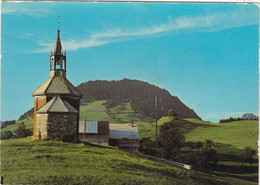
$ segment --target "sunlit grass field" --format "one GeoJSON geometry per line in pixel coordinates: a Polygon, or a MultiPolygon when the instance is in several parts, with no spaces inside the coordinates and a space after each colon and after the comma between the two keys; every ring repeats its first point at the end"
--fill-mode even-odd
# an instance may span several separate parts
{"type": "Polygon", "coordinates": [[[250,181],[229,177],[222,174],[206,173],[194,171],[190,171],[168,165],[161,162],[152,161],[135,154],[112,147],[105,147],[98,145],[91,145],[80,143],[67,143],[55,141],[33,141],[31,137],[23,139],[16,139],[6,140],[1,142],[1,175],[4,176],[4,183],[7,184],[115,184],[170,184],[185,184],[204,185],[213,184],[257,184],[250,181]]]}
{"type": "MultiPolygon", "coordinates": [[[[81,183],[86,184],[108,184],[112,183],[117,184],[127,184],[128,181],[133,184],[207,184],[205,179],[201,181],[199,179],[205,177],[205,174],[200,172],[188,172],[159,163],[152,162],[142,158],[137,157],[132,154],[113,148],[102,148],[86,146],[82,144],[77,144],[46,141],[33,141],[29,138],[26,139],[2,141],[2,169],[7,179],[5,183],[9,182],[16,183],[21,182],[25,184],[31,183],[50,184],[59,184],[59,182],[73,184],[81,183]],[[180,180],[175,175],[181,173],[185,178],[180,180]],[[200,177],[196,180],[194,174],[199,173],[200,177]],[[123,159],[134,162],[130,164],[123,159]],[[123,173],[119,169],[126,169],[123,173]],[[46,171],[43,175],[41,170],[46,171]],[[15,172],[16,175],[10,175],[15,172]],[[156,177],[156,175],[162,179],[156,177]],[[155,170],[155,172],[150,171],[155,170]]],[[[184,134],[186,141],[196,142],[211,139],[216,145],[219,160],[217,168],[206,174],[211,174],[208,179],[213,185],[212,177],[220,177],[221,184],[250,184],[250,182],[257,182],[258,177],[257,168],[258,170],[257,155],[252,166],[241,163],[242,149],[248,145],[257,150],[258,130],[258,121],[238,121],[218,124],[196,119],[188,118],[186,119],[175,119],[176,126],[179,131],[184,134]]],[[[134,111],[127,101],[109,109],[105,107],[106,99],[87,103],[81,106],[80,111],[80,120],[84,120],[84,115],[86,111],[86,120],[106,120],[112,123],[134,123],[138,125],[139,135],[140,139],[148,136],[155,140],[155,119],[150,118],[134,111]]],[[[17,122],[24,122],[27,128],[32,130],[33,126],[33,119],[30,117],[17,122]]],[[[171,121],[172,117],[166,116],[158,119],[159,128],[164,122],[171,121]]],[[[2,133],[7,130],[15,131],[19,124],[15,124],[2,129],[2,133]]]]}
{"type": "Polygon", "coordinates": [[[241,149],[247,146],[253,147],[255,149],[259,148],[258,147],[258,132],[259,128],[258,123],[260,122],[253,120],[245,120],[241,121],[237,121],[226,123],[215,124],[211,126],[201,126],[191,131],[185,135],[187,141],[202,141],[208,138],[216,142],[231,145],[239,149],[241,149]]]}
{"type": "Polygon", "coordinates": [[[107,121],[113,121],[113,120],[107,113],[106,107],[103,104],[107,101],[105,100],[99,100],[101,101],[96,101],[84,104],[85,105],[81,105],[80,110],[80,120],[82,120],[83,121],[86,114],[86,120],[91,120],[102,121],[106,120],[107,121]]]}
{"type": "MultiPolygon", "coordinates": [[[[187,141],[191,141],[195,142],[199,141],[203,141],[206,139],[210,139],[216,142],[224,144],[229,145],[236,148],[241,149],[247,146],[250,146],[257,150],[258,146],[257,144],[258,138],[258,121],[251,120],[237,121],[226,123],[211,123],[206,121],[191,118],[175,120],[178,128],[185,136],[187,141]]],[[[118,106],[111,108],[108,111],[105,106],[106,100],[101,100],[88,103],[81,106],[80,111],[80,120],[84,120],[85,112],[86,114],[86,120],[94,120],[101,121],[105,120],[111,123],[133,123],[138,124],[139,135],[141,137],[139,138],[150,137],[155,140],[155,119],[144,116],[143,115],[132,110],[130,103],[127,102],[119,104],[118,106]]],[[[25,123],[26,127],[32,130],[33,126],[33,118],[27,118],[18,122],[18,123],[23,122],[25,123]]],[[[162,125],[164,122],[171,121],[173,117],[165,116],[158,120],[158,126],[162,125]]],[[[2,129],[2,133],[8,130],[14,131],[18,128],[18,124],[14,124],[2,129]]]]}

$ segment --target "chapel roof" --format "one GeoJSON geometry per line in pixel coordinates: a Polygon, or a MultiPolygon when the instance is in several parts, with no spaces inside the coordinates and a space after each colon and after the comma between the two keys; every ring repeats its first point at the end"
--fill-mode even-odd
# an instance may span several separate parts
{"type": "Polygon", "coordinates": [[[33,96],[40,95],[68,95],[78,97],[82,97],[82,95],[76,87],[74,87],[72,83],[64,77],[60,76],[51,76],[51,77],[35,90],[32,94],[33,96]]]}
{"type": "Polygon", "coordinates": [[[59,96],[56,96],[53,98],[38,110],[37,113],[52,113],[56,112],[61,113],[73,113],[75,114],[79,112],[74,108],[67,102],[66,101],[61,99],[59,96]]]}

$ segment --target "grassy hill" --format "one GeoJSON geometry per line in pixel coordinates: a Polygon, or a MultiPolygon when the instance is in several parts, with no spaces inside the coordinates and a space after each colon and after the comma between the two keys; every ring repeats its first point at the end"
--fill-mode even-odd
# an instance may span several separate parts
{"type": "MultiPolygon", "coordinates": [[[[114,170],[111,160],[116,164],[116,158],[120,159],[121,163],[125,162],[121,155],[133,156],[133,154],[123,152],[114,148],[111,149],[86,146],[78,144],[73,144],[47,141],[43,142],[32,141],[29,139],[24,139],[20,140],[14,140],[2,141],[3,172],[9,177],[16,167],[20,168],[24,168],[19,174],[8,182],[17,182],[21,180],[26,183],[37,182],[48,184],[48,178],[52,179],[53,184],[58,183],[62,179],[75,179],[70,181],[72,185],[75,181],[84,182],[84,178],[90,179],[89,182],[96,182],[102,184],[107,184],[116,181],[123,183],[127,181],[123,179],[118,180],[119,176],[115,175],[116,172],[121,173],[119,169],[114,170]],[[101,164],[105,166],[109,166],[107,170],[114,176],[114,180],[103,180],[101,179],[111,177],[101,169],[101,164]],[[101,156],[106,157],[97,169],[89,166],[90,164],[94,163],[96,159],[100,160],[101,156]],[[85,169],[81,172],[79,167],[88,166],[93,172],[93,174],[85,169]],[[32,162],[37,162],[37,166],[36,172],[30,172],[30,168],[34,169],[32,162]],[[39,175],[41,165],[45,171],[51,171],[43,175],[39,175]],[[48,168],[53,168],[62,172],[68,171],[65,176],[48,168]],[[85,159],[82,153],[89,157],[89,155],[98,156],[98,158],[85,159]],[[71,149],[76,152],[74,155],[67,150],[71,149]],[[27,172],[32,174],[28,180],[26,180],[28,175],[27,172]],[[94,173],[102,173],[95,178],[94,173]],[[26,155],[29,155],[29,161],[26,161],[26,155]],[[43,164],[47,161],[51,161],[51,164],[43,164]],[[65,151],[64,155],[58,151],[65,151]],[[72,158],[72,163],[69,162],[69,158],[72,158]],[[88,173],[91,175],[87,176],[83,173],[88,173]],[[83,163],[77,163],[77,159],[83,163]],[[74,175],[77,171],[80,175],[74,175]],[[109,151],[115,152],[110,155],[109,151]],[[76,168],[72,171],[70,168],[76,168]],[[38,175],[40,177],[32,177],[38,175]],[[87,152],[82,151],[80,150],[86,150],[87,152]],[[56,181],[53,179],[60,179],[56,181]],[[43,152],[42,155],[39,151],[43,152]],[[122,158],[118,157],[119,154],[122,158]],[[29,167],[23,167],[28,165],[29,167]]],[[[229,182],[232,184],[248,184],[243,181],[250,182],[257,182],[258,178],[258,165],[256,157],[252,166],[248,164],[241,165],[241,161],[242,147],[250,146],[257,150],[258,130],[258,121],[238,121],[220,124],[207,122],[202,120],[188,118],[190,119],[183,119],[175,120],[177,128],[185,135],[186,141],[190,141],[195,142],[210,139],[215,142],[219,161],[217,166],[209,172],[211,184],[212,176],[217,177],[222,176],[223,184],[229,182]],[[232,178],[235,178],[242,180],[238,182],[232,178]]],[[[113,123],[133,123],[138,124],[139,134],[140,138],[149,137],[155,139],[155,120],[134,111],[129,102],[124,102],[114,107],[110,108],[106,107],[107,100],[100,100],[86,103],[80,107],[80,120],[84,120],[84,114],[87,110],[87,120],[107,120],[113,123]]],[[[163,170],[164,168],[172,170],[172,167],[166,166],[160,163],[151,162],[154,166],[159,165],[158,169],[150,166],[147,168],[145,163],[141,165],[134,156],[134,164],[125,165],[121,164],[120,165],[126,167],[126,172],[122,173],[122,177],[124,177],[134,184],[171,184],[172,179],[175,179],[174,173],[163,170]],[[159,178],[155,178],[156,174],[164,180],[159,181],[159,178]],[[138,172],[132,174],[130,170],[138,172]],[[152,174],[152,170],[157,171],[152,174]]],[[[177,173],[185,173],[185,180],[174,180],[172,184],[198,184],[196,178],[189,173],[185,172],[178,172],[183,170],[173,168],[177,173]]],[[[33,129],[33,121],[31,117],[26,117],[18,122],[24,122],[27,128],[33,129]]],[[[162,125],[165,121],[171,121],[173,117],[165,116],[158,120],[158,126],[162,125]]],[[[15,131],[19,124],[15,124],[5,127],[2,131],[10,130],[15,131]]],[[[204,178],[205,173],[193,172],[198,174],[204,178]]],[[[146,161],[146,159],[139,159],[146,161]]]]}
{"type": "Polygon", "coordinates": [[[221,184],[256,184],[256,183],[215,173],[206,173],[194,171],[190,171],[171,166],[164,163],[149,160],[138,155],[112,147],[103,147],[99,145],[91,145],[80,143],[68,143],[53,141],[33,141],[30,137],[23,139],[12,139],[1,142],[1,175],[4,175],[4,184],[116,184],[178,184],[192,184],[196,185],[221,184]]]}
{"type": "Polygon", "coordinates": [[[2,129],[1,130],[2,133],[4,133],[4,132],[9,130],[13,132],[18,128],[19,123],[24,122],[25,126],[31,130],[33,130],[33,119],[34,118],[31,117],[27,118],[17,121],[16,124],[10,125],[2,129]]]}
{"type": "MultiPolygon", "coordinates": [[[[241,150],[243,147],[250,146],[257,150],[258,130],[258,121],[252,120],[235,121],[233,122],[217,124],[218,123],[212,123],[197,119],[191,118],[183,119],[176,120],[178,128],[185,136],[187,141],[191,141],[195,142],[199,141],[203,141],[206,139],[210,139],[216,142],[232,146],[241,150]]],[[[155,119],[148,117],[134,111],[131,107],[130,102],[124,102],[112,108],[107,109],[105,105],[107,101],[105,100],[100,100],[82,104],[80,110],[80,120],[84,120],[84,115],[86,111],[86,119],[89,120],[100,120],[98,121],[107,120],[113,123],[133,123],[138,124],[139,133],[141,138],[146,137],[150,137],[155,138],[155,119]]],[[[33,122],[32,117],[25,117],[27,118],[18,121],[17,123],[24,122],[27,128],[32,129],[33,127],[33,122]]],[[[4,132],[8,130],[14,131],[18,128],[18,124],[14,124],[6,127],[1,131],[4,132]]],[[[170,120],[173,118],[165,116],[158,120],[158,124],[159,126],[165,122],[170,120]]]]}
{"type": "MultiPolygon", "coordinates": [[[[239,149],[241,149],[247,146],[253,147],[255,149],[259,148],[258,147],[258,138],[259,124],[258,126],[259,121],[253,120],[245,120],[241,121],[236,121],[225,123],[217,124],[211,125],[213,124],[205,124],[205,126],[201,126],[189,132],[186,136],[187,141],[201,141],[207,139],[205,138],[209,138],[216,142],[222,143],[224,144],[231,145],[239,149]]],[[[192,120],[187,119],[187,120],[192,122],[192,120]]]]}
{"type": "Polygon", "coordinates": [[[198,115],[193,110],[188,107],[177,97],[170,94],[167,90],[143,81],[126,79],[127,78],[117,81],[109,81],[101,80],[89,81],[81,84],[76,87],[81,92],[83,96],[80,103],[86,103],[91,101],[104,100],[109,100],[111,104],[109,105],[117,105],[125,101],[129,102],[134,110],[143,114],[144,115],[155,118],[154,103],[156,97],[158,97],[159,104],[158,105],[158,113],[157,111],[159,117],[166,115],[169,109],[173,109],[180,117],[185,118],[195,118],[200,119],[198,115]]]}

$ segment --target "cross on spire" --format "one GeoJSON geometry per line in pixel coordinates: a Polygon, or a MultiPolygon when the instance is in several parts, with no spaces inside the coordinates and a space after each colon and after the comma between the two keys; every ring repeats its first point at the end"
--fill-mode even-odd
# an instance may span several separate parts
{"type": "Polygon", "coordinates": [[[57,21],[58,25],[58,31],[60,28],[60,22],[61,24],[60,20],[60,16],[58,16],[58,23],[57,21]]]}

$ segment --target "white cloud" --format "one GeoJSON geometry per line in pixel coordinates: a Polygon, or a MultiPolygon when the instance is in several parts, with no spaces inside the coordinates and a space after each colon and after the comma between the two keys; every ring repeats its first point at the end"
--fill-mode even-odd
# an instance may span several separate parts
{"type": "Polygon", "coordinates": [[[21,39],[27,39],[33,36],[31,33],[25,33],[23,34],[18,34],[17,37],[21,39]]]}
{"type": "Polygon", "coordinates": [[[51,12],[52,14],[52,9],[54,6],[55,5],[49,2],[45,3],[47,2],[3,2],[2,5],[1,13],[4,14],[9,14],[18,16],[23,15],[25,15],[37,17],[47,17],[51,12]],[[44,5],[44,9],[43,7],[44,5]]]}
{"type": "MultiPolygon", "coordinates": [[[[78,40],[72,39],[63,41],[63,45],[66,50],[77,50],[81,48],[95,47],[111,43],[118,42],[145,36],[156,35],[168,32],[180,31],[191,32],[208,32],[217,31],[230,28],[237,27],[241,27],[251,25],[258,24],[258,11],[248,13],[244,7],[241,7],[231,12],[217,12],[209,14],[204,15],[192,16],[184,16],[175,18],[169,17],[168,22],[157,25],[154,25],[137,29],[129,28],[130,29],[113,28],[109,30],[102,32],[92,34],[89,38],[78,40]]],[[[34,51],[37,52],[49,52],[54,46],[53,44],[49,43],[42,44],[41,42],[37,44],[47,47],[34,51]]]]}

